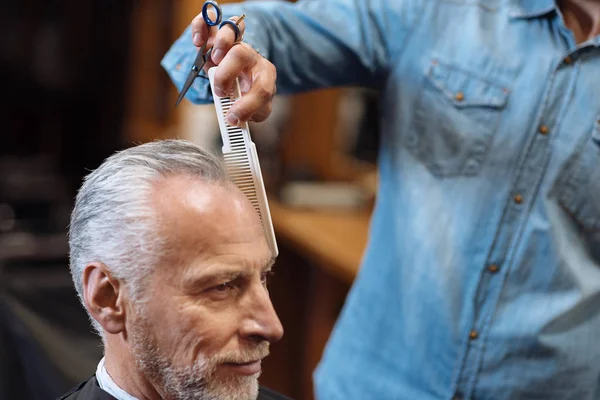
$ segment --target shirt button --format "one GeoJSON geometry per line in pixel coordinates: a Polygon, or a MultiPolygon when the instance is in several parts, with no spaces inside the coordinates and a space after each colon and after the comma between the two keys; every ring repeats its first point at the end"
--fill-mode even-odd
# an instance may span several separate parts
{"type": "Polygon", "coordinates": [[[514,196],[514,199],[515,203],[520,204],[523,202],[523,196],[520,194],[518,194],[514,196]]]}
{"type": "Polygon", "coordinates": [[[474,340],[478,338],[478,332],[475,330],[471,330],[469,334],[469,338],[472,340],[474,340]]]}
{"type": "Polygon", "coordinates": [[[488,270],[490,273],[494,273],[498,272],[499,268],[496,264],[492,264],[488,266],[488,270]]]}
{"type": "Polygon", "coordinates": [[[455,98],[456,100],[460,102],[460,101],[464,100],[464,94],[462,92],[458,92],[457,94],[456,92],[455,98]]]}
{"type": "Polygon", "coordinates": [[[181,68],[181,64],[177,64],[175,67],[176,70],[180,70],[181,68]]]}
{"type": "Polygon", "coordinates": [[[539,132],[544,135],[548,133],[549,129],[546,125],[541,125],[539,128],[539,132]]]}

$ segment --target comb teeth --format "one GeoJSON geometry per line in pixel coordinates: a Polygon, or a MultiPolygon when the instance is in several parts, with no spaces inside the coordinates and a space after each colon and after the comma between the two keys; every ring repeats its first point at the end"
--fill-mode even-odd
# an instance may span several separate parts
{"type": "MultiPolygon", "coordinates": [[[[225,165],[229,176],[234,183],[247,197],[257,212],[262,222],[262,214],[255,186],[256,184],[249,160],[249,155],[246,148],[246,142],[243,131],[240,127],[232,126],[225,122],[228,139],[229,139],[230,151],[224,154],[225,165]]],[[[221,105],[222,115],[224,120],[227,112],[233,103],[234,100],[230,97],[225,97],[218,99],[221,105]]]]}
{"type": "MultiPolygon", "coordinates": [[[[224,156],[227,172],[232,180],[249,199],[261,218],[262,221],[262,215],[255,187],[255,181],[249,161],[249,155],[246,148],[246,143],[243,130],[239,127],[235,126],[230,126],[227,122],[225,123],[230,147],[230,151],[224,154],[224,156]]],[[[231,97],[224,97],[219,99],[221,106],[223,119],[225,120],[225,116],[234,101],[231,97]]]]}
{"type": "Polygon", "coordinates": [[[262,222],[262,214],[256,189],[255,181],[246,151],[244,150],[238,151],[234,151],[224,154],[225,164],[229,177],[233,182],[247,197],[255,209],[262,222]]]}
{"type": "MultiPolygon", "coordinates": [[[[227,122],[225,122],[227,134],[229,141],[231,151],[241,150],[245,150],[245,140],[244,133],[241,127],[234,126],[230,126],[227,122]]],[[[224,97],[219,99],[221,107],[221,112],[223,120],[226,121],[225,117],[228,111],[231,107],[234,101],[231,97],[224,97]]]]}
{"type": "MultiPolygon", "coordinates": [[[[234,84],[234,95],[223,97],[213,96],[223,144],[223,150],[224,162],[229,178],[247,198],[258,215],[265,233],[267,241],[275,258],[278,254],[278,249],[261,172],[255,145],[251,140],[247,123],[242,124],[242,127],[228,125],[225,117],[237,98],[242,97],[237,80],[234,84]]],[[[208,72],[210,84],[214,94],[214,76],[216,67],[212,67],[208,72]]]]}

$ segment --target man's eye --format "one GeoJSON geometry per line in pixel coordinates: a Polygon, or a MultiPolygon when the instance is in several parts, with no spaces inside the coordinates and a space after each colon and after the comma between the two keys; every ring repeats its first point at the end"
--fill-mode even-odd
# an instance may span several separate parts
{"type": "Polygon", "coordinates": [[[214,291],[220,293],[225,293],[231,290],[235,289],[235,284],[234,286],[233,282],[226,282],[212,288],[214,291]]]}

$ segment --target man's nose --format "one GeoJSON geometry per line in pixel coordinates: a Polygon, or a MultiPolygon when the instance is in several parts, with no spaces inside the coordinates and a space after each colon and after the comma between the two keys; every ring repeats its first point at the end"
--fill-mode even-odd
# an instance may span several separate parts
{"type": "Polygon", "coordinates": [[[284,333],[283,327],[275,311],[268,292],[265,287],[261,285],[252,291],[251,298],[247,303],[246,317],[242,325],[241,332],[242,336],[258,340],[266,340],[271,343],[276,342],[281,339],[284,333]]]}

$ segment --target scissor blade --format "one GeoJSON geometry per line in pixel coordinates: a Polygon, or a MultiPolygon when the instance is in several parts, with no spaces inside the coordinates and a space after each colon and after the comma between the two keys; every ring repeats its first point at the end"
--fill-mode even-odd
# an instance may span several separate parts
{"type": "MultiPolygon", "coordinates": [[[[181,90],[175,106],[176,108],[185,96],[187,92],[192,85],[195,79],[199,74],[206,62],[206,59],[204,55],[204,52],[206,48],[206,43],[199,50],[196,58],[189,74],[184,85],[181,90]]],[[[210,53],[210,49],[206,56],[207,58],[210,53]]]]}
{"type": "Polygon", "coordinates": [[[178,98],[176,102],[175,107],[177,107],[182,100],[193,83],[198,74],[198,73],[192,70],[189,74],[184,85],[181,90],[178,98]]]}

